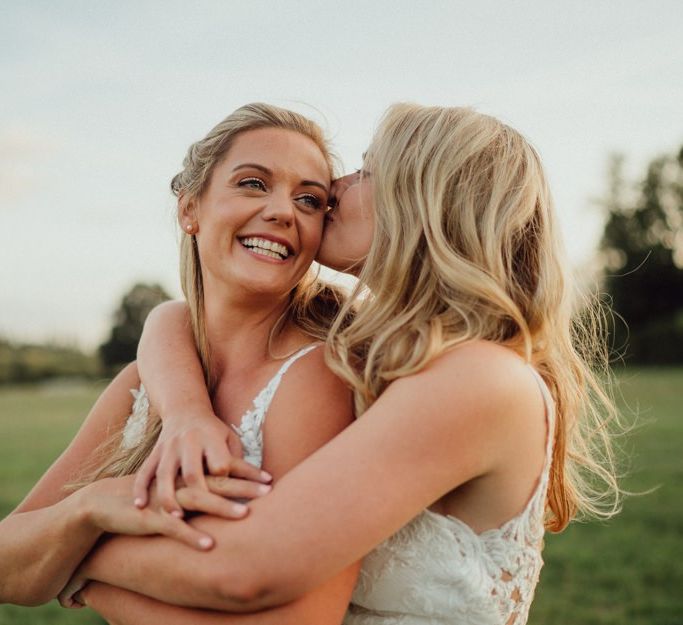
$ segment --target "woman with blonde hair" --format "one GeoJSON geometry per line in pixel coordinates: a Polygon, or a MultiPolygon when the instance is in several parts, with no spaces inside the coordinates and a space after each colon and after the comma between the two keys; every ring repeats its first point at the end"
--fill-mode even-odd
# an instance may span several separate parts
{"type": "MultiPolygon", "coordinates": [[[[236,110],[188,150],[182,172],[173,179],[172,188],[178,199],[178,218],[184,233],[181,248],[181,278],[216,411],[226,424],[242,425],[246,433],[255,421],[264,440],[258,451],[267,454],[261,471],[260,458],[232,459],[227,467],[209,455],[207,465],[214,474],[226,470],[243,479],[210,481],[213,492],[186,487],[177,494],[187,510],[238,520],[247,513],[247,505],[221,496],[251,499],[270,491],[271,485],[352,421],[351,393],[325,364],[322,343],[336,312],[334,292],[308,271],[320,244],[333,167],[320,127],[301,115],[268,105],[252,104],[236,110]],[[309,380],[315,376],[319,392],[309,392],[309,380]],[[317,420],[323,401],[327,412],[324,422],[317,420]]],[[[140,510],[129,503],[135,471],[152,448],[161,430],[158,416],[149,418],[149,402],[143,386],[135,391],[131,419],[131,391],[141,384],[134,366],[127,367],[105,390],[72,443],[15,511],[0,523],[0,601],[34,606],[56,597],[81,561],[108,535],[163,535],[190,551],[203,552],[212,547],[215,538],[154,504],[140,510]]],[[[292,603],[255,615],[218,615],[221,623],[312,623],[340,620],[346,608],[358,570],[352,565],[292,603]]],[[[158,622],[152,610],[136,617],[134,622],[158,622]]],[[[115,598],[100,611],[127,606],[115,598]]],[[[193,622],[213,617],[202,611],[193,622]]],[[[190,571],[182,558],[175,563],[190,571]]]]}
{"type": "MultiPolygon", "coordinates": [[[[539,573],[544,526],[559,532],[578,512],[609,515],[616,511],[616,487],[606,423],[615,413],[587,359],[600,357],[585,310],[577,320],[547,185],[537,154],[518,133],[496,120],[467,109],[395,105],[388,110],[366,154],[362,171],[335,182],[332,193],[334,208],[318,258],[324,263],[358,269],[360,281],[328,334],[326,362],[353,390],[357,420],[277,482],[271,493],[251,503],[249,516],[232,524],[208,515],[192,519],[191,525],[216,537],[215,548],[201,554],[164,538],[114,537],[88,557],[68,588],[64,599],[82,587],[81,599],[117,622],[133,622],[147,611],[160,615],[191,614],[190,608],[245,612],[286,605],[365,556],[345,622],[350,625],[417,623],[520,625],[526,621],[539,573]],[[369,249],[361,248],[369,226],[373,229],[369,249]]],[[[172,305],[153,318],[141,366],[154,400],[158,394],[167,434],[152,453],[141,482],[156,471],[162,486],[179,469],[191,477],[203,455],[218,454],[211,445],[219,423],[211,414],[192,340],[183,328],[185,313],[172,305]],[[189,440],[175,434],[185,426],[194,433],[189,440]],[[188,405],[193,419],[181,419],[188,405]]]]}

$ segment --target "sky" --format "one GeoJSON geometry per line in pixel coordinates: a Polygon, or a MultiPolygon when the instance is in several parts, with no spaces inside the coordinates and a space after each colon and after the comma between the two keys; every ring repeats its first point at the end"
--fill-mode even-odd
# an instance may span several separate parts
{"type": "Polygon", "coordinates": [[[597,201],[604,193],[608,154],[619,151],[627,157],[627,170],[635,179],[654,156],[678,150],[683,142],[683,17],[678,0],[549,2],[545,0],[464,2],[459,0],[233,1],[18,1],[0,0],[0,336],[19,341],[57,341],[91,349],[106,338],[113,314],[124,293],[137,281],[158,282],[173,296],[179,295],[176,221],[168,182],[178,170],[187,147],[238,106],[256,100],[296,109],[324,125],[348,171],[357,167],[383,109],[395,101],[474,107],[516,127],[537,147],[548,171],[571,263],[579,270],[592,262],[604,218],[597,201]]]}

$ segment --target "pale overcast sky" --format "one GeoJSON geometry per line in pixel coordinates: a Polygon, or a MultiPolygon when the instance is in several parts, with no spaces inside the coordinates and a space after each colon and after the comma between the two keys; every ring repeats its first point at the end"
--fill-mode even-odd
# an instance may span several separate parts
{"type": "Polygon", "coordinates": [[[587,263],[599,237],[602,216],[591,200],[603,194],[606,159],[611,151],[624,151],[635,174],[657,154],[678,149],[683,141],[683,16],[679,0],[475,2],[398,0],[294,1],[67,1],[0,1],[0,334],[19,340],[65,339],[91,348],[105,337],[112,313],[124,292],[138,280],[159,282],[171,293],[178,294],[175,222],[168,182],[177,171],[187,146],[242,103],[261,100],[307,112],[327,127],[348,170],[357,166],[381,112],[393,101],[408,100],[426,104],[469,105],[497,116],[521,130],[538,148],[549,172],[572,262],[587,263]]]}

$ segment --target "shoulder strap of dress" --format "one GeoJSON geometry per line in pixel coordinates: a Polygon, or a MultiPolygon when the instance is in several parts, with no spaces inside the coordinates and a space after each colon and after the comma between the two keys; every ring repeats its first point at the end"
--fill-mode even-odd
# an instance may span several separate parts
{"type": "Polygon", "coordinates": [[[546,457],[544,465],[544,478],[549,472],[552,459],[553,447],[555,428],[555,403],[548,387],[545,381],[536,369],[531,364],[527,364],[537,382],[544,401],[547,427],[546,453],[546,457]]]}
{"type": "Polygon", "coordinates": [[[305,346],[296,352],[285,361],[278,371],[260,393],[254,403],[260,410],[259,428],[261,426],[274,396],[284,375],[293,363],[323,343],[318,342],[305,346]]]}

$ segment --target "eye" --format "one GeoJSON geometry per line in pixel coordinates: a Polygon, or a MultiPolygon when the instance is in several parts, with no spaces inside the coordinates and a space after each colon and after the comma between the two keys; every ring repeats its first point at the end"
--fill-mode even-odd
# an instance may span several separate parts
{"type": "Polygon", "coordinates": [[[266,191],[266,186],[263,180],[256,177],[250,177],[242,179],[238,182],[238,186],[250,189],[258,190],[262,191],[266,191]]]}
{"type": "Polygon", "coordinates": [[[319,197],[315,195],[311,194],[305,194],[297,197],[297,201],[303,204],[312,209],[317,210],[322,209],[326,203],[319,197]]]}

